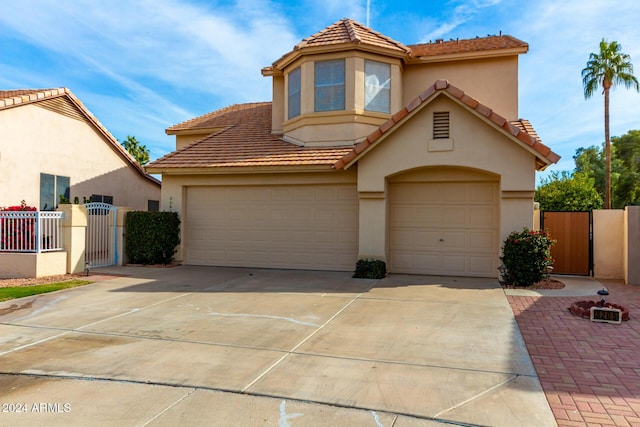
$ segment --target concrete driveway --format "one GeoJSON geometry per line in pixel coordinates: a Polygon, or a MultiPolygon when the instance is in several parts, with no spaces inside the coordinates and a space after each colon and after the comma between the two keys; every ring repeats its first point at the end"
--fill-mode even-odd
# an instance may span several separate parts
{"type": "Polygon", "coordinates": [[[504,293],[495,280],[392,275],[380,281],[352,279],[348,273],[243,269],[184,266],[164,269],[137,267],[103,269],[95,274],[119,274],[123,277],[96,277],[99,282],[85,287],[0,303],[0,425],[197,425],[443,426],[447,424],[505,426],[553,426],[555,422],[504,293]]]}

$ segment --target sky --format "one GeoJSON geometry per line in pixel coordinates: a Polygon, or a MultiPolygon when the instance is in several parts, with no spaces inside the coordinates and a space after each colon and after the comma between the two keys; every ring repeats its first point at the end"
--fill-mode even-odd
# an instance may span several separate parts
{"type": "MultiPolygon", "coordinates": [[[[167,127],[235,103],[266,101],[271,100],[271,79],[261,75],[261,69],[291,50],[296,43],[347,16],[405,44],[425,43],[440,37],[446,40],[506,33],[530,44],[528,53],[519,57],[519,117],[530,120],[544,143],[563,158],[538,176],[538,182],[554,170],[573,170],[575,149],[604,143],[603,96],[599,93],[585,101],[581,75],[591,52],[597,52],[600,40],[617,41],[636,65],[635,73],[640,79],[640,8],[635,0],[604,1],[586,0],[458,0],[440,1],[416,0],[113,0],[0,0],[0,90],[68,87],[120,142],[131,134],[149,149],[152,161],[174,150],[175,138],[164,133],[167,127]]],[[[620,87],[611,92],[611,134],[616,137],[640,126],[640,93],[620,87]]],[[[462,88],[473,95],[472,88],[462,88]]]]}

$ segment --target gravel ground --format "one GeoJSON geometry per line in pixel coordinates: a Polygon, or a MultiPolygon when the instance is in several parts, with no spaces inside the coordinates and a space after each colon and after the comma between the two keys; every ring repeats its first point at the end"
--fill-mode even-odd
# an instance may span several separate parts
{"type": "Polygon", "coordinates": [[[4,279],[0,279],[0,288],[9,287],[13,287],[28,286],[60,282],[74,279],[78,279],[82,276],[73,275],[69,274],[61,275],[43,277],[39,278],[22,278],[4,279]]]}

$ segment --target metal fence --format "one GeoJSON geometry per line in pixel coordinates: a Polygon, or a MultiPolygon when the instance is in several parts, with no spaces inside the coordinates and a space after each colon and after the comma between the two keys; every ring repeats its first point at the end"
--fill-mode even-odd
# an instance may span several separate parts
{"type": "Polygon", "coordinates": [[[62,250],[62,228],[63,212],[19,211],[0,211],[0,252],[19,252],[36,253],[62,250]]]}
{"type": "Polygon", "coordinates": [[[87,214],[87,224],[85,254],[85,262],[88,267],[92,268],[116,265],[118,261],[117,244],[117,240],[116,207],[106,203],[96,202],[84,204],[87,214]]]}

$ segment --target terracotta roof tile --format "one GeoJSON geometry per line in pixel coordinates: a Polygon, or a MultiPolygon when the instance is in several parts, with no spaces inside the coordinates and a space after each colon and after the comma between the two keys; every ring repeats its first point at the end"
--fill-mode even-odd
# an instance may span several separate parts
{"type": "Polygon", "coordinates": [[[398,51],[408,54],[410,51],[408,47],[351,19],[345,18],[304,39],[294,47],[294,50],[299,50],[307,47],[332,45],[350,43],[375,46],[398,51]]]}
{"type": "Polygon", "coordinates": [[[146,166],[150,171],[177,168],[207,168],[264,166],[294,166],[311,165],[331,167],[334,163],[350,152],[354,146],[305,148],[283,141],[280,136],[271,133],[271,103],[258,103],[234,105],[180,124],[181,129],[216,126],[226,126],[226,127],[186,147],[168,154],[146,166]]]}
{"type": "Polygon", "coordinates": [[[447,55],[489,51],[493,50],[516,49],[528,49],[528,44],[520,40],[508,35],[480,37],[472,39],[461,39],[446,41],[438,41],[431,43],[408,45],[408,47],[411,51],[411,57],[418,58],[433,57],[447,55]]]}
{"type": "Polygon", "coordinates": [[[170,127],[166,129],[167,133],[183,130],[206,129],[229,126],[235,125],[241,120],[251,120],[253,114],[261,114],[262,110],[258,107],[272,104],[269,102],[259,102],[257,103],[235,104],[194,118],[170,127]]]}
{"type": "Polygon", "coordinates": [[[409,102],[408,106],[401,110],[367,137],[363,142],[334,164],[335,169],[340,169],[346,166],[352,161],[365,154],[367,150],[372,144],[386,133],[393,130],[409,113],[409,106],[412,106],[411,110],[418,108],[414,106],[416,99],[420,99],[420,104],[427,102],[438,92],[445,92],[449,95],[488,119],[499,129],[510,135],[515,136],[518,140],[534,149],[538,153],[536,165],[542,168],[551,163],[555,163],[561,158],[548,147],[544,145],[531,125],[527,120],[521,119],[510,123],[502,116],[492,111],[492,109],[481,103],[458,88],[450,84],[445,80],[438,80],[415,99],[409,102]]]}

